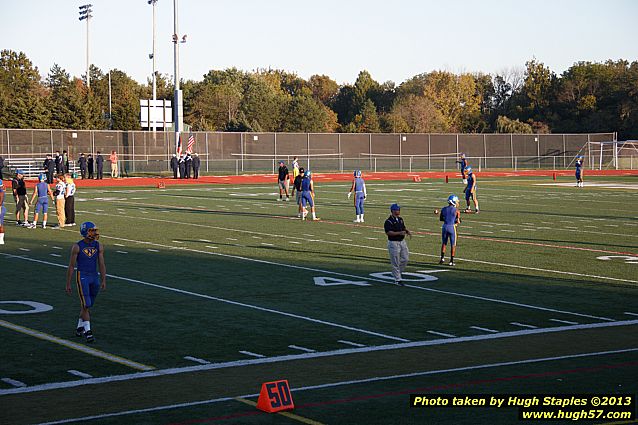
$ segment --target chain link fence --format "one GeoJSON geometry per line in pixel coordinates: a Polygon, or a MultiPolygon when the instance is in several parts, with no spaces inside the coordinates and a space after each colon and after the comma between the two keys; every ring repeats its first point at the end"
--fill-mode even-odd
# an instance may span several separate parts
{"type": "MultiPolygon", "coordinates": [[[[369,134],[260,133],[193,132],[195,143],[192,152],[197,152],[202,162],[201,172],[212,174],[275,173],[279,159],[289,164],[296,155],[302,165],[316,172],[330,172],[357,169],[372,171],[422,171],[455,169],[459,152],[465,153],[473,167],[484,169],[562,169],[570,166],[574,158],[590,142],[611,141],[616,139],[616,133],[574,134],[369,134]]],[[[118,153],[123,174],[157,174],[170,171],[169,162],[175,151],[175,134],[170,132],[128,131],[96,131],[17,129],[0,129],[0,154],[10,166],[18,160],[32,161],[37,169],[47,154],[67,150],[71,160],[76,160],[82,153],[95,155],[99,152],[106,158],[114,150],[118,153]]],[[[182,133],[182,146],[185,151],[189,134],[182,133]]],[[[637,162],[632,159],[621,163],[632,169],[637,162]]]]}

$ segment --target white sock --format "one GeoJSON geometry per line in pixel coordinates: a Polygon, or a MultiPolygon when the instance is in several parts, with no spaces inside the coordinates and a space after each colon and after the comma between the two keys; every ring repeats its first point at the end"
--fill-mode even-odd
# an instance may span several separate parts
{"type": "Polygon", "coordinates": [[[0,233],[0,244],[4,244],[4,233],[0,233]]]}
{"type": "Polygon", "coordinates": [[[312,212],[312,218],[315,219],[316,217],[315,212],[312,212]]]}
{"type": "Polygon", "coordinates": [[[364,214],[361,214],[360,217],[360,221],[363,222],[364,220],[364,214]]]}
{"type": "Polygon", "coordinates": [[[84,326],[84,322],[82,318],[80,318],[78,319],[78,323],[77,327],[79,328],[84,326]]]}
{"type": "Polygon", "coordinates": [[[83,324],[85,332],[87,332],[91,330],[90,323],[90,321],[84,321],[83,324]]]}
{"type": "Polygon", "coordinates": [[[43,221],[43,225],[42,223],[43,227],[46,227],[47,221],[43,221]]]}

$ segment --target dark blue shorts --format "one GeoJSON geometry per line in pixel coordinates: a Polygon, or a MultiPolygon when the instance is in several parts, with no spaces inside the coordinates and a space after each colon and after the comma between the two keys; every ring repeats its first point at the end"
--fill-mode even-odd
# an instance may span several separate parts
{"type": "Polygon", "coordinates": [[[99,274],[95,272],[93,273],[76,271],[76,282],[82,307],[87,308],[92,307],[99,292],[100,284],[99,274]]]}
{"type": "Polygon", "coordinates": [[[35,208],[35,212],[40,214],[41,210],[44,214],[48,212],[48,197],[44,196],[46,197],[38,197],[38,199],[35,208]]]}
{"type": "Polygon", "coordinates": [[[303,191],[301,197],[301,202],[303,207],[305,207],[307,203],[312,207],[314,206],[314,204],[311,193],[310,191],[303,191]]]}
{"type": "Polygon", "coordinates": [[[447,245],[448,239],[449,241],[451,246],[456,246],[456,226],[454,225],[444,225],[442,228],[442,244],[447,245]]]}

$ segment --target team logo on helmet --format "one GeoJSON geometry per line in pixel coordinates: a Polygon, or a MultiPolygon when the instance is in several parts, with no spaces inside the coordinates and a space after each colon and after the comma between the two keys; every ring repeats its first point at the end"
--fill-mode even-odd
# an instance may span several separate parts
{"type": "MultiPolygon", "coordinates": [[[[80,232],[83,237],[89,237],[90,235],[90,231],[97,231],[97,226],[92,222],[85,222],[81,224],[80,228],[80,232]]],[[[95,232],[92,233],[95,234],[95,232]]]]}
{"type": "Polygon", "coordinates": [[[466,167],[465,170],[465,172],[469,173],[467,174],[472,174],[472,172],[473,172],[471,167],[466,167]]]}
{"type": "Polygon", "coordinates": [[[38,177],[39,181],[41,182],[46,180],[46,177],[44,173],[40,173],[38,177]]]}
{"type": "Polygon", "coordinates": [[[455,194],[454,196],[453,194],[449,196],[447,200],[450,205],[456,205],[459,203],[459,199],[455,194]]]}
{"type": "Polygon", "coordinates": [[[362,174],[361,170],[357,170],[355,171],[354,172],[354,177],[358,178],[362,176],[362,174]]]}

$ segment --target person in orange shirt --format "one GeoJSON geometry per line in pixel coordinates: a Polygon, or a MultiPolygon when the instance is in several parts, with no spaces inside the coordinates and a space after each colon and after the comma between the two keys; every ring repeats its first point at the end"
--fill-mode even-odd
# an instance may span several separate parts
{"type": "Polygon", "coordinates": [[[111,163],[111,177],[114,178],[118,178],[119,176],[118,163],[118,156],[115,150],[113,150],[109,157],[109,159],[111,163]]]}

